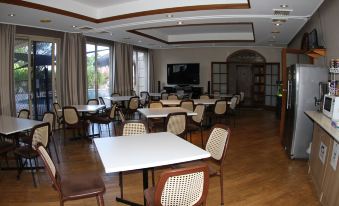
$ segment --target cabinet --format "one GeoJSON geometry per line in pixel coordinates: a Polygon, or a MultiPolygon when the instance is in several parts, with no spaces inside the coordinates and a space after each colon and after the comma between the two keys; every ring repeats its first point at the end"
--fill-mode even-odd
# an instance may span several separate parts
{"type": "Polygon", "coordinates": [[[326,206],[339,206],[339,168],[337,162],[337,156],[339,151],[337,142],[325,131],[317,124],[314,124],[313,137],[311,153],[309,163],[311,176],[321,203],[326,206]]]}

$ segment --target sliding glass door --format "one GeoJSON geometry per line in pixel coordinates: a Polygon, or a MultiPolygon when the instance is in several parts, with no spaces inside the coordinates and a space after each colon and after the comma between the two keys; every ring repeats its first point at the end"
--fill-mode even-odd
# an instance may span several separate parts
{"type": "Polygon", "coordinates": [[[45,39],[41,39],[37,38],[17,38],[14,53],[14,70],[16,110],[18,112],[22,109],[30,109],[32,119],[41,120],[43,115],[47,111],[53,111],[53,100],[55,92],[55,76],[57,61],[57,41],[45,39]]]}
{"type": "Polygon", "coordinates": [[[133,89],[138,95],[143,91],[148,91],[148,78],[149,80],[148,73],[148,52],[144,50],[134,50],[133,53],[133,89]]]}
{"type": "Polygon", "coordinates": [[[88,99],[91,99],[101,97],[110,96],[110,91],[111,86],[110,75],[111,70],[110,67],[111,63],[110,62],[111,50],[109,46],[100,45],[92,44],[86,44],[87,64],[87,77],[88,99]]]}

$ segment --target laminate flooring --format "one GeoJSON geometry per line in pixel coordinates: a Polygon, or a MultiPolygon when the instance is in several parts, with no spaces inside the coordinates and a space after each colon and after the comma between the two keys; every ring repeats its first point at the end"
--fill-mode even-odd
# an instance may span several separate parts
{"type": "MultiPolygon", "coordinates": [[[[232,133],[224,167],[224,177],[225,205],[236,206],[260,206],[264,205],[299,206],[313,206],[320,205],[308,172],[308,163],[304,160],[289,160],[281,145],[279,136],[279,122],[272,111],[244,110],[237,115],[236,128],[231,124],[232,133]]],[[[106,185],[106,192],[104,196],[106,206],[111,205],[115,206],[124,205],[116,202],[115,197],[119,195],[118,174],[105,174],[99,157],[93,144],[89,141],[82,140],[78,141],[70,141],[66,139],[64,143],[59,136],[60,132],[56,132],[57,147],[61,160],[60,164],[56,163],[55,154],[53,159],[61,176],[68,175],[80,175],[85,172],[97,173],[101,175],[106,185]]],[[[31,175],[29,171],[23,172],[20,181],[16,179],[16,171],[0,170],[0,205],[17,206],[54,206],[59,205],[58,194],[51,186],[51,182],[44,170],[37,171],[38,187],[34,189],[31,175]]],[[[132,201],[143,202],[142,183],[142,175],[140,171],[124,173],[124,196],[132,201]]],[[[218,177],[212,177],[210,181],[207,205],[212,206],[220,205],[220,190],[218,177]]],[[[64,205],[81,206],[96,205],[96,200],[94,198],[82,200],[67,202],[64,205]]],[[[193,143],[200,146],[200,132],[193,133],[193,143]]],[[[162,170],[167,168],[156,169],[156,177],[158,177],[162,170]]],[[[208,129],[204,133],[205,142],[208,137],[208,129]]],[[[108,131],[104,131],[102,136],[106,136],[108,131]]],[[[9,161],[13,165],[15,161],[9,161]]]]}

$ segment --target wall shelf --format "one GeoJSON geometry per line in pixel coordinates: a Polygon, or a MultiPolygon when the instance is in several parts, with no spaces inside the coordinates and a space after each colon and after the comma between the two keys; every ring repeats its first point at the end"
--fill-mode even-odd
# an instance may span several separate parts
{"type": "Polygon", "coordinates": [[[316,58],[321,57],[326,55],[326,49],[324,48],[315,48],[317,49],[312,49],[305,52],[305,54],[313,58],[316,58]]]}

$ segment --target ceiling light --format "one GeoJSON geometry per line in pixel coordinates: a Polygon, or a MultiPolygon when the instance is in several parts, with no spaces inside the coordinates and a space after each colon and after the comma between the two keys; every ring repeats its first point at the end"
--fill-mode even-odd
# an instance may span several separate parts
{"type": "Polygon", "coordinates": [[[110,36],[113,36],[113,33],[110,33],[110,36]]]}
{"type": "Polygon", "coordinates": [[[77,26],[76,25],[72,25],[72,28],[76,28],[77,26]]]}
{"type": "Polygon", "coordinates": [[[40,22],[43,23],[50,23],[52,21],[49,19],[41,19],[40,22]]]}
{"type": "Polygon", "coordinates": [[[168,14],[166,15],[168,18],[172,18],[173,16],[173,14],[168,14]]]}
{"type": "Polygon", "coordinates": [[[288,5],[287,4],[283,4],[279,6],[282,8],[288,8],[288,5]]]}
{"type": "Polygon", "coordinates": [[[276,36],[274,35],[271,37],[274,39],[276,39],[276,36]]]}
{"type": "Polygon", "coordinates": [[[275,23],[275,26],[280,26],[282,24],[280,23],[275,23]]]}
{"type": "Polygon", "coordinates": [[[16,15],[14,13],[10,13],[9,15],[8,13],[8,16],[13,17],[16,15]]]}
{"type": "Polygon", "coordinates": [[[139,43],[143,42],[141,41],[143,40],[138,40],[139,43]]]}
{"type": "Polygon", "coordinates": [[[184,23],[182,21],[178,21],[177,23],[178,25],[182,25],[184,23]]]}

